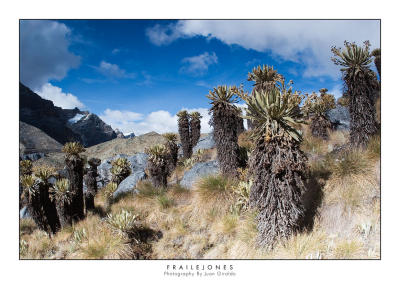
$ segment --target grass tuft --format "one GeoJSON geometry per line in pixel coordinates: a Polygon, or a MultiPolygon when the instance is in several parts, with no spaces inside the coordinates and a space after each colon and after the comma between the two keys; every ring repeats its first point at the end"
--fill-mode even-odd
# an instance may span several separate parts
{"type": "Polygon", "coordinates": [[[332,171],[335,177],[340,178],[362,174],[369,173],[369,165],[365,153],[361,150],[356,149],[356,150],[347,151],[343,152],[340,156],[334,163],[332,167],[332,171]]]}

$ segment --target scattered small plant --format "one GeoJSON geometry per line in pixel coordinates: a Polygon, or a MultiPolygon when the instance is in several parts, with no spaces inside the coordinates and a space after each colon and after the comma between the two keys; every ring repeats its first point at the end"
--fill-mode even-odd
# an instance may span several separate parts
{"type": "Polygon", "coordinates": [[[74,229],[72,239],[75,244],[77,244],[81,243],[88,238],[87,233],[84,227],[79,229],[74,229]]]}
{"type": "Polygon", "coordinates": [[[233,195],[231,190],[233,183],[233,179],[229,178],[222,175],[211,175],[203,178],[197,183],[197,191],[199,192],[199,196],[205,201],[222,200],[226,200],[231,199],[233,195]]]}
{"type": "Polygon", "coordinates": [[[139,181],[136,188],[137,190],[139,198],[140,197],[152,197],[161,195],[165,193],[165,189],[163,188],[158,188],[152,185],[152,183],[148,181],[139,181]]]}
{"type": "Polygon", "coordinates": [[[332,168],[333,173],[335,177],[339,178],[343,178],[343,177],[361,174],[368,172],[369,168],[368,163],[362,150],[355,150],[348,150],[341,153],[338,159],[333,163],[332,168]]]}
{"type": "Polygon", "coordinates": [[[85,152],[85,150],[81,143],[77,142],[69,142],[65,144],[62,150],[62,152],[63,152],[69,155],[78,155],[83,152],[85,152]]]}
{"type": "Polygon", "coordinates": [[[245,211],[249,208],[249,200],[252,183],[251,179],[250,181],[241,181],[236,185],[238,186],[233,187],[233,192],[235,193],[236,197],[236,201],[234,206],[236,211],[240,212],[245,211]]]}
{"type": "Polygon", "coordinates": [[[29,160],[24,160],[20,161],[20,174],[23,175],[31,175],[32,173],[32,162],[29,160]]]}
{"type": "Polygon", "coordinates": [[[134,229],[138,220],[138,215],[136,215],[129,211],[123,209],[121,212],[114,214],[108,214],[106,220],[106,222],[110,225],[115,229],[119,230],[122,233],[126,233],[134,229]]]}
{"type": "Polygon", "coordinates": [[[159,204],[162,209],[166,209],[172,206],[173,204],[173,200],[170,199],[164,194],[157,196],[157,200],[159,204]]]}

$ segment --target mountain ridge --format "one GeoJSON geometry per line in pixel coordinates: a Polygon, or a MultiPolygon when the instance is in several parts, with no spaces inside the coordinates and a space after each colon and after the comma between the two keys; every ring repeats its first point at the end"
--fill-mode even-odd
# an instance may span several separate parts
{"type": "Polygon", "coordinates": [[[74,141],[80,142],[86,147],[92,146],[100,143],[114,139],[117,135],[111,126],[102,121],[97,115],[86,111],[82,111],[77,108],[71,109],[64,109],[54,105],[52,101],[44,99],[20,82],[20,93],[19,97],[20,105],[19,109],[20,115],[20,121],[30,125],[39,129],[56,141],[63,145],[67,142],[74,141]],[[81,114],[82,117],[73,121],[72,120],[81,114]]]}

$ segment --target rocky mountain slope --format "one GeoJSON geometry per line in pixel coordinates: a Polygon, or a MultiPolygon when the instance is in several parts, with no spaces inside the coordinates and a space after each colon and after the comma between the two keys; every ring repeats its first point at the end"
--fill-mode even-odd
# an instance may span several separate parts
{"type": "Polygon", "coordinates": [[[24,122],[20,121],[19,123],[20,135],[19,141],[20,145],[20,154],[21,158],[27,157],[31,159],[37,157],[37,154],[42,154],[52,152],[61,152],[62,145],[58,142],[49,136],[41,130],[35,127],[24,122]]]}
{"type": "MultiPolygon", "coordinates": [[[[150,147],[156,144],[161,144],[165,142],[164,137],[159,134],[154,132],[150,132],[133,138],[118,138],[86,148],[86,151],[82,154],[89,158],[94,157],[99,158],[103,160],[113,157],[119,154],[127,155],[131,156],[137,153],[141,153],[145,151],[145,149],[150,147]]],[[[34,163],[37,165],[49,165],[61,169],[64,165],[64,153],[50,153],[43,158],[34,163]]]]}
{"type": "Polygon", "coordinates": [[[62,144],[71,141],[79,141],[86,147],[91,146],[116,138],[117,136],[113,129],[105,123],[96,115],[86,111],[82,111],[77,108],[73,109],[63,109],[54,105],[52,101],[43,99],[27,87],[20,83],[20,121],[24,122],[39,129],[58,142],[62,144]]]}

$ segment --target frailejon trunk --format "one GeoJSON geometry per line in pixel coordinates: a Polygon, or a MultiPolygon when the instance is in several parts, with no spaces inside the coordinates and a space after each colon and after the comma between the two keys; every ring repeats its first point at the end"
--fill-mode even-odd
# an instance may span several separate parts
{"type": "Polygon", "coordinates": [[[299,149],[299,145],[291,141],[286,141],[282,139],[273,139],[268,143],[264,143],[264,140],[260,140],[255,148],[251,157],[250,171],[252,172],[253,182],[250,194],[250,205],[258,209],[259,213],[257,217],[258,224],[257,227],[259,232],[258,241],[261,246],[273,247],[276,242],[281,239],[286,239],[299,230],[303,221],[304,213],[304,208],[302,202],[301,197],[305,190],[306,175],[307,169],[306,165],[307,159],[304,153],[299,149]]]}
{"type": "Polygon", "coordinates": [[[42,183],[38,183],[36,186],[36,193],[31,195],[28,202],[28,212],[32,217],[38,228],[50,234],[58,231],[60,227],[60,223],[57,215],[57,211],[54,203],[50,200],[49,193],[49,185],[42,183]]]}
{"type": "Polygon", "coordinates": [[[236,109],[232,106],[228,105],[221,105],[218,107],[213,107],[213,113],[211,123],[214,128],[214,139],[216,143],[217,152],[217,156],[222,174],[227,175],[234,177],[238,175],[237,170],[239,163],[238,155],[239,151],[237,129],[237,113],[236,109]]]}
{"type": "Polygon", "coordinates": [[[350,141],[352,145],[365,147],[368,143],[369,139],[378,132],[378,126],[375,117],[375,100],[378,93],[378,85],[375,79],[370,76],[364,76],[364,73],[359,73],[358,77],[352,78],[348,75],[345,78],[347,89],[350,100],[349,106],[350,120],[350,141]]]}
{"type": "Polygon", "coordinates": [[[175,142],[169,141],[168,141],[166,145],[166,146],[168,153],[168,164],[169,172],[172,172],[175,168],[177,163],[178,155],[178,147],[175,142]]]}
{"type": "Polygon", "coordinates": [[[151,183],[152,181],[153,186],[158,187],[166,187],[167,185],[168,170],[167,163],[164,161],[161,162],[156,164],[150,161],[148,162],[148,166],[147,168],[149,172],[151,183]]]}
{"type": "Polygon", "coordinates": [[[179,127],[179,133],[182,146],[183,156],[186,159],[191,157],[192,153],[192,149],[190,133],[189,121],[188,117],[184,117],[180,118],[178,123],[179,127]]]}
{"type": "Polygon", "coordinates": [[[243,132],[245,131],[244,125],[244,121],[242,117],[238,116],[238,120],[237,118],[238,124],[237,131],[237,135],[239,135],[243,132]]]}
{"type": "Polygon", "coordinates": [[[100,160],[95,160],[95,163],[93,160],[89,160],[89,164],[90,166],[85,177],[85,182],[87,190],[86,189],[85,196],[85,201],[86,211],[88,210],[92,210],[95,208],[94,205],[94,197],[96,196],[97,192],[97,181],[96,179],[98,175],[97,171],[97,167],[100,163],[100,160]]]}
{"type": "Polygon", "coordinates": [[[70,189],[73,193],[71,204],[71,208],[72,216],[74,220],[79,220],[84,218],[84,209],[83,186],[83,160],[78,156],[68,156],[65,161],[67,169],[69,182],[70,182],[70,189]]]}
{"type": "Polygon", "coordinates": [[[326,118],[322,116],[321,116],[316,115],[311,118],[311,122],[310,127],[312,134],[314,137],[318,137],[323,139],[326,140],[328,139],[328,129],[330,129],[332,125],[330,121],[326,118]]]}
{"type": "Polygon", "coordinates": [[[72,216],[73,214],[71,210],[71,204],[66,201],[62,200],[58,200],[57,203],[57,212],[59,219],[61,227],[62,228],[72,225],[72,216]]]}
{"type": "Polygon", "coordinates": [[[190,129],[191,135],[191,146],[192,148],[195,147],[198,142],[199,138],[200,140],[201,123],[200,119],[193,119],[190,121],[190,125],[191,131],[190,129]]]}

